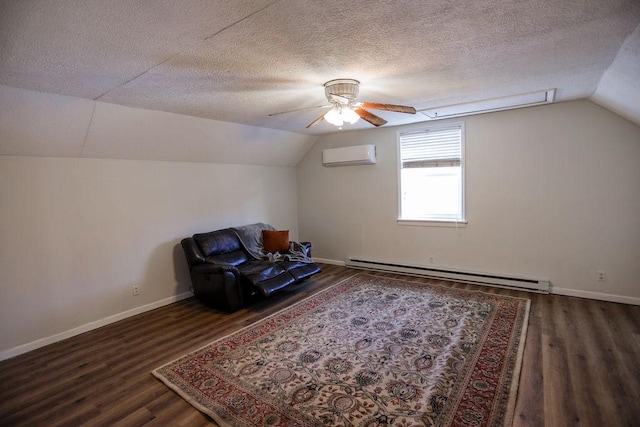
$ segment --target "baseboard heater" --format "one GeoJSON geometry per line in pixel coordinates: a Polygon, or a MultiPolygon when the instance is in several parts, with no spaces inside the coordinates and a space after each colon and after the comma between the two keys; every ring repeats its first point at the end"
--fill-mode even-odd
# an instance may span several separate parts
{"type": "Polygon", "coordinates": [[[483,272],[475,272],[448,268],[432,267],[367,260],[352,258],[347,258],[345,264],[348,267],[382,271],[394,272],[457,281],[474,284],[494,286],[544,293],[550,293],[550,281],[546,279],[529,278],[483,272]]]}

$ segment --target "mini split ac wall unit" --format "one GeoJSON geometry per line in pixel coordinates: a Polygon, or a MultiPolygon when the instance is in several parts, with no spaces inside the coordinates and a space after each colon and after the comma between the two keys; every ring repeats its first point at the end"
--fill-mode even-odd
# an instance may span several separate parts
{"type": "Polygon", "coordinates": [[[323,165],[328,167],[337,166],[360,165],[368,165],[377,163],[375,145],[371,144],[368,145],[362,145],[328,149],[322,150],[323,165]]]}

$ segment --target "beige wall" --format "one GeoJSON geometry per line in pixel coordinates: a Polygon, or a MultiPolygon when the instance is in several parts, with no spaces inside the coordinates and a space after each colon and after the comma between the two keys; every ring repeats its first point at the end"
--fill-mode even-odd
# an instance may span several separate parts
{"type": "Polygon", "coordinates": [[[426,265],[433,254],[436,265],[464,269],[550,278],[555,292],[640,303],[640,166],[640,127],[586,100],[462,118],[466,125],[466,213],[468,225],[462,229],[397,225],[397,131],[410,126],[338,133],[321,137],[298,165],[299,225],[302,237],[314,242],[314,257],[338,261],[353,257],[426,265]],[[321,151],[325,148],[375,143],[378,154],[377,165],[326,168],[321,165],[321,151]],[[607,271],[607,282],[597,282],[597,270],[607,271]]]}
{"type": "Polygon", "coordinates": [[[179,244],[181,239],[194,233],[262,221],[290,230],[297,237],[296,185],[294,167],[280,167],[169,162],[0,156],[0,322],[3,326],[0,336],[0,351],[7,351],[16,347],[61,334],[106,318],[160,301],[169,301],[188,291],[190,284],[183,254],[179,244]],[[134,285],[140,286],[140,295],[134,297],[131,290],[134,285]]]}

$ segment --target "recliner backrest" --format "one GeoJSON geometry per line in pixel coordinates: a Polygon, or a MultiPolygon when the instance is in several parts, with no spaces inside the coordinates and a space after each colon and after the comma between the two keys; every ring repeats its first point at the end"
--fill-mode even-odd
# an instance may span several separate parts
{"type": "Polygon", "coordinates": [[[242,249],[239,239],[233,230],[229,229],[224,229],[207,233],[195,234],[193,238],[199,247],[202,253],[205,258],[213,256],[237,251],[242,249]]]}
{"type": "Polygon", "coordinates": [[[202,254],[202,261],[209,263],[231,265],[236,266],[248,261],[250,259],[248,254],[243,248],[235,232],[231,229],[224,229],[207,233],[195,234],[193,239],[200,250],[202,254]]]}

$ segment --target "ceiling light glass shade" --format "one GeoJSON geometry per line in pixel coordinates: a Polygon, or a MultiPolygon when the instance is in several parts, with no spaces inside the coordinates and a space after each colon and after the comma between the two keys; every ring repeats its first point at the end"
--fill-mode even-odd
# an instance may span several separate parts
{"type": "Polygon", "coordinates": [[[360,117],[353,109],[349,108],[343,108],[342,111],[343,120],[352,124],[356,123],[359,119],[360,117]]]}
{"type": "Polygon", "coordinates": [[[324,116],[324,119],[328,122],[336,126],[342,126],[344,122],[344,121],[339,108],[335,107],[334,107],[328,111],[324,116]]]}
{"type": "Polygon", "coordinates": [[[343,107],[335,106],[325,114],[324,119],[328,122],[336,126],[342,126],[346,122],[353,124],[357,122],[360,117],[355,111],[348,107],[343,107]]]}

